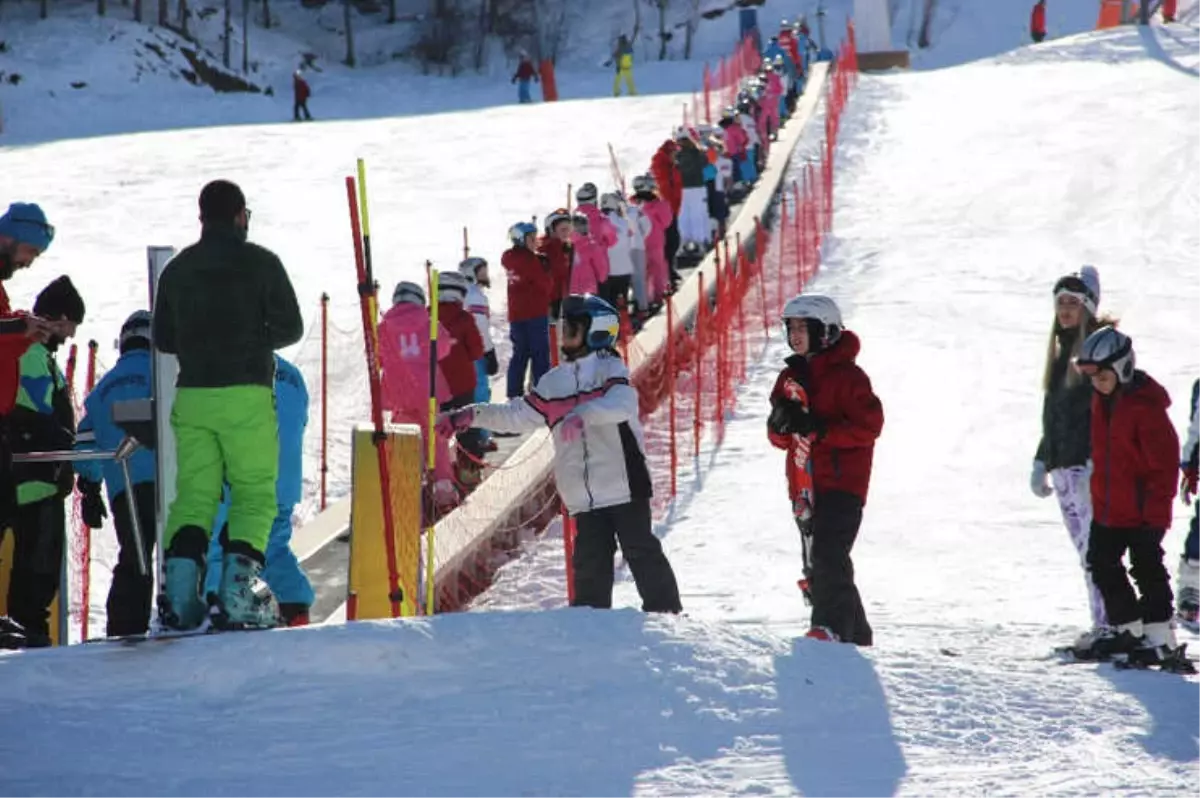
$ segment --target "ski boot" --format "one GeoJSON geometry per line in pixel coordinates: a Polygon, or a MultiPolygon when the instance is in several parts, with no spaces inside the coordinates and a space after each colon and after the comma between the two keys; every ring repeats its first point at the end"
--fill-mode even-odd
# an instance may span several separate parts
{"type": "Polygon", "coordinates": [[[1112,632],[1111,628],[1106,626],[1097,626],[1080,634],[1069,648],[1074,651],[1087,650],[1091,650],[1097,640],[1112,632]]]}
{"type": "Polygon", "coordinates": [[[1182,626],[1192,633],[1200,633],[1200,585],[1200,561],[1190,560],[1185,557],[1181,557],[1177,576],[1178,598],[1177,618],[1182,626]]]}
{"type": "Polygon", "coordinates": [[[1113,662],[1117,668],[1144,669],[1154,667],[1168,671],[1182,673],[1196,673],[1196,668],[1186,656],[1186,645],[1178,645],[1170,622],[1145,623],[1145,634],[1139,646],[1129,652],[1127,656],[1113,662]]]}
{"type": "Polygon", "coordinates": [[[279,605],[279,611],[280,621],[283,626],[290,627],[307,626],[310,622],[309,607],[305,604],[281,602],[279,605]]]}
{"type": "Polygon", "coordinates": [[[1097,661],[1109,661],[1116,657],[1123,657],[1143,645],[1142,626],[1140,620],[1116,627],[1103,629],[1087,648],[1066,647],[1065,652],[1073,656],[1076,660],[1088,662],[1097,661]]]}
{"type": "Polygon", "coordinates": [[[840,642],[838,635],[828,628],[823,626],[813,626],[804,637],[812,639],[833,642],[840,642]]]}
{"type": "MultiPolygon", "coordinates": [[[[279,609],[272,594],[261,578],[263,565],[259,560],[240,551],[227,551],[223,558],[223,571],[217,603],[212,612],[212,622],[219,630],[267,629],[273,628],[279,624],[279,609]]],[[[249,547],[235,540],[230,545],[230,549],[249,547]]]]}
{"type": "Polygon", "coordinates": [[[27,640],[24,627],[7,616],[0,616],[0,650],[15,650],[27,647],[27,640]]]}
{"type": "Polygon", "coordinates": [[[207,611],[207,607],[201,596],[203,580],[203,566],[191,557],[168,557],[165,563],[165,579],[162,593],[159,598],[159,616],[163,627],[175,631],[189,631],[198,628],[204,621],[207,611]]]}

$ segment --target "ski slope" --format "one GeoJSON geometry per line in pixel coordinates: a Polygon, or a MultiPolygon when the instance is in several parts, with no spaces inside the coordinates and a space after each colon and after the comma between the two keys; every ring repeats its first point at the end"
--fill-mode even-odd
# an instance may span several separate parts
{"type": "MultiPolygon", "coordinates": [[[[14,733],[0,735],[0,794],[852,795],[1194,795],[1200,785],[1200,692],[1195,678],[1056,664],[1045,655],[1087,623],[1082,576],[1053,502],[1029,494],[1028,469],[1039,431],[1039,379],[1055,278],[1088,262],[1101,271],[1103,309],[1119,315],[1144,367],[1173,395],[1172,420],[1182,429],[1187,391],[1200,370],[1196,330],[1200,145],[1196,83],[1200,28],[1188,25],[1083,35],[954,69],[863,79],[843,121],[834,230],[815,289],[832,293],[864,345],[861,359],[888,414],[855,561],[878,645],[862,650],[802,639],[808,618],[795,587],[800,549],[786,503],[781,456],[764,441],[766,395],[784,352],[777,338],[751,373],[721,447],[708,447],[662,533],[681,583],[687,618],[645,617],[626,575],[618,586],[615,611],[547,610],[562,606],[561,541],[548,536],[506,569],[478,612],[405,622],[358,623],[142,645],[133,649],[102,645],[0,655],[0,716],[14,733]]],[[[298,152],[313,178],[303,182],[292,165],[245,167],[251,202],[308,298],[336,272],[351,290],[336,180],[347,169],[344,138],[309,142],[298,152]]],[[[135,178],[165,187],[157,202],[121,195],[116,219],[76,205],[84,234],[107,246],[57,250],[94,263],[94,275],[72,263],[71,274],[103,296],[140,276],[142,239],[190,241],[195,178],[163,154],[135,178]]],[[[393,280],[438,246],[454,257],[458,221],[443,206],[400,198],[375,200],[378,261],[393,280]],[[406,213],[424,224],[385,229],[383,221],[406,213]]],[[[227,129],[181,139],[207,168],[299,147],[260,129],[227,129]]],[[[40,164],[83,181],[119,154],[131,166],[156,137],[93,152],[66,144],[0,154],[0,169],[16,169],[46,148],[58,153],[40,164]]],[[[383,155],[397,138],[379,135],[368,152],[376,193],[413,175],[383,155]]],[[[490,166],[514,188],[544,179],[534,168],[519,171],[496,156],[490,166]]],[[[1187,520],[1178,504],[1166,546],[1172,572],[1187,520]]],[[[20,284],[27,294],[57,273],[49,258],[20,284]]],[[[597,103],[595,124],[608,124],[626,104],[597,103]]],[[[490,211],[463,190],[474,214],[490,211]]],[[[351,141],[368,130],[344,123],[351,141]]]]}

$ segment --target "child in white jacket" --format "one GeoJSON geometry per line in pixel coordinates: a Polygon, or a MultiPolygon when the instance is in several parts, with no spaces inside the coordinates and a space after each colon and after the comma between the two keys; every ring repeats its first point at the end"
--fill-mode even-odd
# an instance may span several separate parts
{"type": "Polygon", "coordinates": [[[576,592],[573,606],[611,608],[614,573],[613,559],[618,543],[635,581],[645,611],[677,613],[682,609],[675,575],[652,528],[650,501],[653,489],[645,460],[637,390],[630,385],[628,370],[614,349],[620,325],[616,309],[602,298],[588,295],[569,295],[562,303],[562,363],[543,375],[531,392],[502,404],[479,404],[443,415],[437,427],[448,434],[477,425],[491,430],[518,433],[549,426],[555,447],[554,468],[557,490],[578,528],[573,559],[576,592]]]}
{"type": "Polygon", "coordinates": [[[633,279],[634,266],[632,253],[634,232],[624,213],[623,200],[620,194],[614,192],[601,195],[600,209],[616,231],[616,241],[607,249],[610,266],[609,276],[601,293],[603,298],[619,310],[627,306],[629,290],[633,279]]]}
{"type": "Polygon", "coordinates": [[[638,327],[648,314],[647,253],[645,241],[652,231],[652,222],[635,202],[625,202],[624,206],[626,218],[631,232],[631,255],[633,264],[632,281],[632,290],[636,309],[634,315],[635,327],[638,327]]]}

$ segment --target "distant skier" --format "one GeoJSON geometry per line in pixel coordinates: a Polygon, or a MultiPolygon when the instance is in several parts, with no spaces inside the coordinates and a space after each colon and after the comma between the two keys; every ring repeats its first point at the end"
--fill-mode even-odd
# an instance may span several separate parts
{"type": "MultiPolygon", "coordinates": [[[[490,378],[499,373],[499,363],[491,333],[490,303],[484,289],[490,287],[490,280],[487,261],[480,257],[469,257],[460,262],[458,270],[468,283],[466,307],[475,320],[483,343],[484,356],[475,362],[476,376],[475,402],[488,402],[491,398],[490,378]]],[[[497,447],[487,430],[478,430],[481,451],[497,451],[497,447]]]]}
{"type": "Polygon", "coordinates": [[[1082,374],[1090,378],[1094,391],[1091,412],[1091,444],[1094,467],[1090,480],[1095,513],[1090,535],[1087,559],[1104,602],[1109,627],[1086,649],[1076,650],[1082,658],[1101,659],[1126,654],[1132,663],[1156,664],[1170,658],[1178,650],[1171,622],[1173,614],[1170,582],[1163,558],[1162,541],[1170,526],[1176,486],[1178,439],[1167,412],[1170,402],[1167,392],[1146,373],[1137,369],[1132,339],[1111,327],[1102,327],[1084,340],[1075,364],[1082,374]],[[1138,593],[1131,586],[1123,559],[1127,551],[1138,593]]]}
{"type": "Polygon", "coordinates": [[[312,118],[307,105],[307,102],[311,94],[311,90],[310,86],[302,74],[301,70],[297,69],[293,75],[294,117],[294,121],[301,121],[301,114],[302,112],[304,121],[311,121],[312,118]]]}
{"type": "Polygon", "coordinates": [[[629,96],[635,96],[637,92],[634,84],[633,71],[633,48],[626,34],[621,34],[614,50],[611,62],[616,68],[613,84],[613,97],[620,96],[620,83],[624,80],[629,96]]]}
{"type": "Polygon", "coordinates": [[[812,499],[810,577],[812,608],[810,637],[870,646],[874,638],[856,586],[850,553],[860,528],[871,473],[874,446],[885,422],[882,406],[865,372],[855,363],[861,345],[856,335],[845,328],[840,312],[832,298],[808,293],[790,299],[783,311],[783,324],[792,353],[772,390],[767,434],[772,445],[788,452],[787,470],[790,497],[795,507],[805,488],[806,476],[795,467],[794,455],[801,438],[811,440],[812,499]],[[811,387],[806,404],[795,397],[792,383],[811,387]]]}
{"type": "MultiPolygon", "coordinates": [[[[12,619],[24,627],[29,647],[50,645],[49,608],[59,590],[66,526],[64,499],[73,493],[75,478],[69,463],[16,464],[13,469],[16,485],[16,510],[11,524],[14,538],[13,563],[8,595],[8,610],[12,619]]],[[[33,343],[21,358],[18,398],[8,420],[12,451],[25,453],[72,449],[75,437],[74,407],[64,378],[54,357],[58,347],[74,334],[74,328],[84,320],[85,305],[69,278],[62,275],[38,294],[33,310],[40,317],[65,323],[64,336],[53,335],[44,343],[33,343]]]]}
{"type": "Polygon", "coordinates": [[[1089,488],[1091,470],[1091,423],[1092,389],[1089,383],[1072,365],[1087,337],[1103,325],[1116,323],[1111,318],[1097,319],[1101,292],[1098,272],[1091,266],[1084,266],[1078,273],[1066,275],[1055,283],[1053,291],[1055,314],[1043,369],[1042,434],[1037,447],[1030,477],[1030,487],[1035,496],[1043,499],[1056,493],[1063,520],[1083,568],[1090,612],[1091,628],[1079,636],[1074,645],[1085,649],[1108,626],[1103,600],[1087,565],[1088,544],[1093,514],[1093,503],[1089,488]]]}
{"type": "Polygon", "coordinates": [[[1194,633],[1198,631],[1198,612],[1200,608],[1200,499],[1198,495],[1198,464],[1200,460],[1200,379],[1192,385],[1190,422],[1182,449],[1180,494],[1184,503],[1193,505],[1193,513],[1183,553],[1179,565],[1177,586],[1179,590],[1178,615],[1182,623],[1194,633]]]}
{"type": "Polygon", "coordinates": [[[247,242],[250,213],[240,187],[219,179],[206,185],[198,198],[202,228],[199,241],[181,251],[161,274],[155,303],[152,336],[155,348],[178,357],[179,373],[170,421],[177,447],[176,496],[169,509],[164,538],[166,572],[160,611],[165,627],[176,630],[197,629],[208,617],[208,606],[202,593],[210,533],[216,517],[223,481],[230,485],[229,541],[224,554],[216,617],[231,628],[267,628],[278,623],[273,600],[259,596],[252,587],[261,577],[269,535],[276,515],[279,444],[274,396],[274,351],[300,341],[304,328],[294,289],[280,259],[266,248],[247,242]]]}
{"type": "Polygon", "coordinates": [[[537,70],[526,52],[522,50],[520,54],[520,62],[511,82],[517,84],[519,104],[527,104],[533,102],[530,89],[530,82],[541,82],[537,70]]]}
{"type": "Polygon", "coordinates": [[[511,226],[508,233],[510,248],[501,256],[501,264],[507,274],[507,291],[509,330],[512,349],[507,375],[506,395],[511,398],[524,394],[528,371],[532,371],[532,380],[535,384],[550,367],[549,340],[549,315],[554,289],[554,278],[545,260],[536,253],[537,228],[530,222],[519,222],[511,226]]]}
{"type": "MultiPolygon", "coordinates": [[[[147,633],[151,616],[154,572],[153,556],[156,539],[156,455],[151,449],[140,447],[127,462],[141,539],[135,537],[123,473],[116,461],[83,461],[75,463],[81,500],[82,519],[90,529],[100,529],[108,513],[100,494],[101,482],[105,484],[119,548],[106,605],[108,637],[147,633]],[[142,547],[147,570],[142,574],[137,547],[142,547]]],[[[75,449],[113,451],[124,441],[125,433],[111,419],[115,402],[151,398],[151,338],[152,316],[148,311],[140,310],[130,315],[121,326],[118,339],[119,359],[96,384],[84,401],[84,416],[79,424],[75,449]]]]}
{"type": "Polygon", "coordinates": [[[501,405],[479,405],[444,416],[438,424],[447,430],[464,429],[478,423],[491,429],[524,432],[548,426],[555,444],[554,466],[557,488],[578,529],[573,558],[576,591],[573,606],[611,608],[615,557],[618,543],[633,576],[645,612],[679,613],[682,609],[675,575],[652,528],[651,508],[652,486],[646,464],[637,390],[629,384],[629,373],[615,349],[619,331],[618,311],[599,297],[572,295],[564,299],[562,354],[565,361],[545,374],[530,393],[501,405]]]}
{"type": "Polygon", "coordinates": [[[1030,27],[1030,34],[1034,43],[1041,43],[1045,38],[1047,33],[1046,24],[1046,0],[1037,0],[1031,12],[1030,27]]]}

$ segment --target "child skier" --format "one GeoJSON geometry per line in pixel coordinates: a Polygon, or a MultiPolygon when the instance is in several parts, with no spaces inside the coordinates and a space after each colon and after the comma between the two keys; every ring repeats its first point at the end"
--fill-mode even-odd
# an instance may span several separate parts
{"type": "MultiPolygon", "coordinates": [[[[291,548],[293,510],[303,497],[303,439],[308,420],[309,396],[303,375],[295,365],[275,354],[274,393],[279,443],[279,465],[276,486],[277,512],[271,528],[265,553],[265,565],[261,574],[276,601],[280,623],[287,626],[307,625],[315,595],[310,581],[291,548]]],[[[224,545],[228,538],[227,520],[231,497],[227,485],[211,536],[205,590],[211,608],[219,608],[216,596],[220,588],[224,545]]]]}
{"type": "Polygon", "coordinates": [[[1198,410],[1200,403],[1200,379],[1193,383],[1191,394],[1191,412],[1187,436],[1182,449],[1181,469],[1182,473],[1180,491],[1184,505],[1193,504],[1193,514],[1183,554],[1180,560],[1177,583],[1179,591],[1178,616],[1182,624],[1194,633],[1198,633],[1198,611],[1200,607],[1200,501],[1197,497],[1198,465],[1200,461],[1200,438],[1198,410]]]}
{"type": "MultiPolygon", "coordinates": [[[[465,307],[468,286],[465,279],[456,272],[444,272],[439,275],[438,318],[444,325],[452,342],[449,354],[438,363],[445,377],[451,398],[439,407],[443,412],[472,405],[476,387],[475,362],[484,356],[483,342],[473,317],[465,307]]],[[[474,489],[482,479],[482,451],[477,430],[467,429],[457,435],[458,448],[455,466],[456,481],[461,489],[467,492],[474,489]]]]}
{"type": "MultiPolygon", "coordinates": [[[[426,441],[429,434],[429,398],[432,389],[439,406],[450,401],[451,393],[441,367],[436,370],[434,387],[429,385],[430,373],[429,359],[431,320],[426,305],[425,290],[417,283],[402,280],[395,288],[392,300],[393,304],[379,324],[378,335],[382,376],[383,407],[390,411],[394,422],[418,424],[426,441]]],[[[428,478],[426,503],[437,513],[446,510],[458,503],[458,493],[454,485],[446,438],[439,436],[436,440],[434,473],[428,478]]],[[[449,356],[452,346],[451,335],[439,321],[437,352],[439,363],[449,356]]]]}
{"type": "Polygon", "coordinates": [[[589,236],[589,218],[582,214],[576,214],[573,218],[573,226],[572,245],[574,253],[574,261],[571,271],[569,293],[579,295],[597,293],[608,279],[608,263],[601,246],[589,236]]]}
{"type": "Polygon", "coordinates": [[[530,90],[530,81],[539,82],[539,75],[527,53],[523,49],[520,53],[520,61],[517,69],[512,78],[511,82],[518,85],[518,97],[519,103],[524,104],[532,103],[532,98],[530,90]]]}
{"type": "Polygon", "coordinates": [[[502,255],[501,264],[507,274],[508,315],[512,350],[507,376],[507,397],[512,398],[522,395],[525,389],[527,372],[531,367],[534,383],[550,368],[549,343],[549,315],[553,289],[553,278],[547,264],[535,251],[537,229],[532,223],[518,222],[511,227],[508,234],[511,247],[502,255]]]}
{"type": "Polygon", "coordinates": [[[537,252],[545,261],[549,269],[553,282],[550,311],[551,321],[559,318],[561,302],[570,292],[571,269],[574,256],[572,241],[572,215],[565,209],[560,208],[550,212],[545,221],[545,234],[538,243],[537,252]]]}
{"type": "Polygon", "coordinates": [[[618,542],[636,583],[644,611],[678,613],[682,609],[675,575],[652,528],[650,502],[652,487],[646,465],[637,391],[629,384],[629,373],[615,349],[619,330],[617,310],[599,297],[571,295],[563,303],[562,363],[546,374],[531,392],[504,405],[481,405],[448,414],[438,423],[446,430],[462,430],[476,423],[492,429],[520,432],[549,426],[555,444],[555,478],[561,496],[577,526],[574,561],[576,595],[572,605],[609,609],[612,605],[613,559],[618,542]]]}
{"type": "Polygon", "coordinates": [[[601,195],[601,211],[615,230],[615,240],[608,250],[609,270],[608,278],[602,290],[602,297],[620,311],[627,306],[629,291],[632,283],[634,267],[633,258],[633,239],[634,232],[623,212],[623,200],[619,193],[612,192],[601,195]]]}
{"type": "Polygon", "coordinates": [[[646,251],[646,275],[647,279],[646,294],[646,311],[651,314],[658,304],[662,302],[670,284],[668,263],[665,254],[665,243],[667,232],[673,223],[673,214],[669,203],[659,196],[654,179],[651,175],[647,174],[633,179],[634,199],[644,216],[650,221],[650,230],[646,235],[645,245],[646,251]]]}
{"type": "Polygon", "coordinates": [[[1165,390],[1146,373],[1136,369],[1132,339],[1111,327],[1102,327],[1084,340],[1075,365],[1092,383],[1091,449],[1094,466],[1090,482],[1094,511],[1087,558],[1110,624],[1087,648],[1075,649],[1076,657],[1100,660],[1123,654],[1133,663],[1151,664],[1170,659],[1178,652],[1172,627],[1172,595],[1161,544],[1171,521],[1171,508],[1176,490],[1176,453],[1180,444],[1167,413],[1170,400],[1165,390]],[[1138,592],[1134,592],[1122,560],[1127,550],[1138,592]]]}
{"type": "Polygon", "coordinates": [[[679,170],[682,187],[681,208],[678,221],[681,244],[696,261],[711,244],[709,214],[706,183],[704,172],[708,163],[707,158],[688,129],[680,127],[676,136],[681,147],[675,156],[675,162],[679,170]]]}
{"type": "Polygon", "coordinates": [[[650,218],[636,201],[626,201],[622,197],[622,204],[631,234],[630,238],[631,256],[633,264],[632,283],[631,284],[635,307],[632,315],[635,327],[639,330],[641,325],[649,314],[647,259],[647,240],[653,230],[653,224],[650,218]]]}
{"type": "Polygon", "coordinates": [[[819,295],[799,295],[788,302],[782,315],[785,333],[792,352],[771,393],[772,408],[768,421],[768,437],[774,447],[788,451],[787,472],[794,513],[803,538],[811,523],[810,579],[812,611],[810,637],[870,646],[874,639],[854,579],[850,554],[861,523],[871,473],[874,444],[881,432],[885,416],[868,377],[855,362],[861,345],[856,335],[845,329],[839,309],[831,298],[819,295]],[[804,447],[811,446],[811,503],[808,496],[808,482],[803,463],[804,447]]]}
{"type": "MultiPolygon", "coordinates": [[[[153,450],[140,446],[129,459],[128,464],[141,539],[136,541],[122,469],[115,461],[81,461],[74,464],[78,479],[83,520],[90,529],[100,529],[108,512],[100,495],[101,481],[105,484],[119,548],[106,605],[107,623],[106,633],[109,637],[147,633],[151,614],[154,572],[153,555],[156,539],[156,458],[153,450]],[[142,547],[145,560],[139,560],[137,545],[142,547]],[[140,565],[143,561],[149,566],[143,574],[140,565]]],[[[143,309],[130,315],[121,327],[118,340],[119,360],[97,383],[84,401],[84,416],[80,422],[75,449],[115,451],[126,435],[112,420],[112,409],[115,402],[151,398],[151,314],[143,309]]]]}
{"type": "MultiPolygon", "coordinates": [[[[490,287],[487,261],[479,257],[468,257],[459,263],[459,272],[466,280],[468,284],[466,307],[475,320],[483,343],[484,357],[475,362],[476,377],[475,402],[489,402],[491,397],[490,378],[498,374],[499,366],[490,328],[490,303],[483,289],[490,287]]],[[[496,451],[497,447],[487,430],[478,430],[480,445],[483,451],[496,451]]]]}
{"type": "MultiPolygon", "coordinates": [[[[75,481],[73,470],[68,463],[17,464],[13,469],[16,486],[16,510],[11,527],[15,537],[7,607],[10,617],[24,628],[28,647],[49,646],[49,608],[59,588],[66,528],[64,499],[72,493],[75,481]]],[[[54,352],[74,333],[74,327],[84,320],[85,304],[66,275],[55,279],[38,295],[32,311],[40,318],[71,323],[64,338],[54,334],[46,343],[33,343],[21,358],[16,405],[9,415],[9,437],[14,452],[23,453],[72,449],[75,436],[74,408],[64,378],[57,365],[54,352]]]]}
{"type": "Polygon", "coordinates": [[[1099,275],[1092,266],[1084,266],[1079,273],[1063,276],[1054,286],[1055,317],[1047,350],[1043,378],[1042,435],[1037,448],[1030,478],[1031,491],[1040,499],[1056,494],[1063,519],[1083,569],[1090,610],[1091,628],[1076,640],[1076,648],[1087,648],[1107,625],[1103,600],[1087,566],[1088,539],[1092,520],[1092,499],[1089,489],[1091,454],[1090,416],[1093,392],[1090,384],[1071,364],[1078,355],[1085,339],[1103,324],[1096,318],[1100,295],[1099,275]]]}

